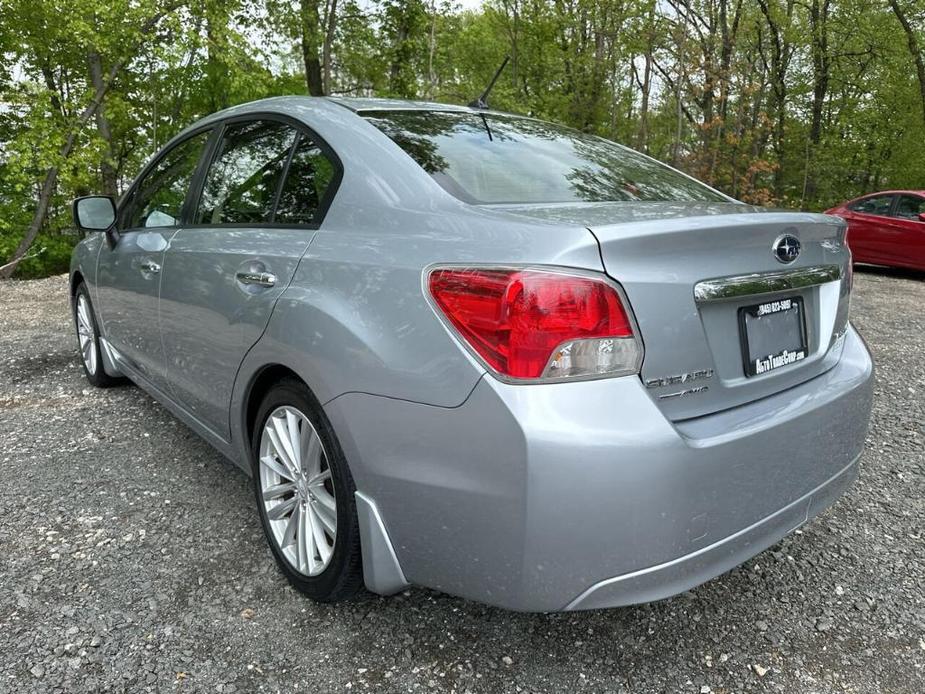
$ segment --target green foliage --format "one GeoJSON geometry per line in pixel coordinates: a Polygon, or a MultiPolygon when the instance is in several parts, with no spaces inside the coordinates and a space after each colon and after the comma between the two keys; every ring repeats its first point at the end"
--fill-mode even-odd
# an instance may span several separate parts
{"type": "Polygon", "coordinates": [[[73,243],[68,201],[76,195],[126,187],[147,159],[184,126],[214,110],[266,96],[308,93],[308,83],[331,94],[388,96],[465,103],[479,95],[506,55],[512,59],[489,99],[495,108],[547,118],[618,140],[670,163],[745,201],[818,210],[863,192],[890,187],[925,188],[925,86],[919,84],[916,66],[925,45],[925,11],[916,0],[527,0],[486,0],[480,8],[466,10],[447,0],[0,0],[0,266],[8,259],[30,226],[49,170],[57,177],[32,250],[46,249],[18,266],[19,277],[62,271],[73,243]],[[92,111],[99,84],[105,85],[98,114],[92,111]],[[912,31],[911,42],[898,18],[902,13],[912,31]]]}
{"type": "MultiPolygon", "coordinates": [[[[58,233],[41,233],[36,239],[27,257],[18,266],[16,276],[24,279],[39,278],[67,272],[69,268],[71,253],[74,245],[80,238],[73,233],[58,233]]],[[[0,257],[9,257],[20,240],[18,235],[0,234],[0,257]]]]}

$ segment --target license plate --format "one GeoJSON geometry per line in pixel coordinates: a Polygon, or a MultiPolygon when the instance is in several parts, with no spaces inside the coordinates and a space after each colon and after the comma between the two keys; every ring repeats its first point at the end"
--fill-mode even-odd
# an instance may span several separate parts
{"type": "Polygon", "coordinates": [[[738,309],[743,358],[746,375],[750,377],[764,374],[803,360],[807,355],[805,323],[802,297],[788,297],[738,309]]]}

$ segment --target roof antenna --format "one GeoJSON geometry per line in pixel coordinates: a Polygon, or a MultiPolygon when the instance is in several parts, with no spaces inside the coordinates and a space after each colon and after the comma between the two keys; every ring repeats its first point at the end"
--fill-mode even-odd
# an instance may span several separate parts
{"type": "Polygon", "coordinates": [[[488,96],[500,75],[506,66],[510,59],[509,55],[505,56],[504,60],[485,90],[477,99],[469,103],[468,106],[474,109],[487,110],[489,107],[487,101],[488,96]]]}

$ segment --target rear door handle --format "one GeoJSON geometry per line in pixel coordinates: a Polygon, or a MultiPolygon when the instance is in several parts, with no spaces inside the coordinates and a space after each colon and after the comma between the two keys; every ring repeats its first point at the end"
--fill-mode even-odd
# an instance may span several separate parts
{"type": "Polygon", "coordinates": [[[277,283],[277,278],[274,274],[267,272],[237,272],[236,277],[237,281],[246,285],[253,285],[268,288],[272,287],[277,283]]]}
{"type": "Polygon", "coordinates": [[[140,267],[142,271],[147,273],[154,274],[158,274],[162,268],[159,264],[149,260],[144,260],[146,261],[141,262],[140,267]]]}

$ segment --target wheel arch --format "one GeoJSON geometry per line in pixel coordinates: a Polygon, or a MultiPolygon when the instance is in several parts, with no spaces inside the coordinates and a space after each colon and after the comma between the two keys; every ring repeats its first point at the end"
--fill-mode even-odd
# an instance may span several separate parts
{"type": "Polygon", "coordinates": [[[78,269],[72,273],[69,282],[69,294],[72,299],[76,295],[77,289],[80,284],[85,282],[82,271],[78,269]]]}
{"type": "Polygon", "coordinates": [[[298,380],[306,389],[317,405],[317,398],[310,387],[296,371],[280,363],[269,363],[255,371],[246,389],[243,404],[243,423],[242,432],[248,449],[252,446],[257,414],[261,403],[272,387],[285,379],[298,380]]]}
{"type": "MultiPolygon", "coordinates": [[[[374,500],[358,489],[355,497],[360,533],[360,541],[365,585],[371,592],[383,595],[391,595],[410,585],[402,571],[383,519],[374,500]]],[[[254,371],[243,393],[241,412],[242,442],[248,451],[246,472],[251,475],[250,455],[257,426],[256,418],[262,402],[269,391],[282,380],[295,380],[304,386],[309,398],[326,420],[327,413],[310,385],[298,372],[282,363],[273,362],[265,364],[254,371]]],[[[332,422],[328,421],[329,425],[343,447],[342,436],[349,436],[349,432],[336,431],[332,422]]],[[[355,474],[355,466],[351,466],[351,472],[355,474]]],[[[345,450],[350,465],[350,457],[345,450]]]]}

